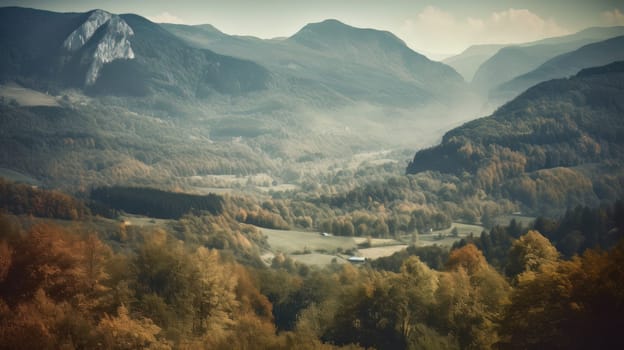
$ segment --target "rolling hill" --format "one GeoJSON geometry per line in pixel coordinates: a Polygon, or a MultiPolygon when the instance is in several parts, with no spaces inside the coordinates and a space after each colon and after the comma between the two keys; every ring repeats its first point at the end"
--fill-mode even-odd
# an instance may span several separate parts
{"type": "Polygon", "coordinates": [[[624,152],[624,63],[620,61],[606,66],[583,70],[572,78],[553,80],[536,85],[499,109],[491,116],[472,121],[446,133],[438,146],[418,151],[406,171],[411,174],[426,171],[435,171],[469,177],[472,185],[495,197],[503,197],[518,201],[534,211],[560,212],[570,206],[616,199],[623,194],[620,185],[624,179],[624,169],[622,159],[624,152]]]}

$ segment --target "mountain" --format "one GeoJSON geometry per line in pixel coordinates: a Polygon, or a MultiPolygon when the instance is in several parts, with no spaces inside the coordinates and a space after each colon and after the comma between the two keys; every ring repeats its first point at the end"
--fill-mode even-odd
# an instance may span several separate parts
{"type": "Polygon", "coordinates": [[[482,64],[502,48],[506,46],[502,44],[493,44],[489,45],[474,45],[469,47],[459,54],[445,59],[442,62],[454,68],[458,73],[462,75],[467,82],[471,81],[480,65],[482,64]]]}
{"type": "Polygon", "coordinates": [[[490,100],[506,101],[516,96],[528,88],[542,81],[574,75],[584,68],[599,66],[605,65],[612,62],[624,60],[624,35],[614,38],[584,46],[574,51],[560,55],[551,59],[536,69],[528,73],[519,76],[506,83],[500,85],[490,92],[490,100]]]}
{"type": "Polygon", "coordinates": [[[311,49],[323,55],[339,58],[344,61],[351,62],[362,65],[383,69],[405,79],[412,79],[429,84],[433,83],[436,78],[453,83],[459,83],[460,79],[455,71],[446,65],[431,61],[424,56],[408,48],[406,44],[390,32],[371,29],[355,28],[335,20],[327,20],[322,22],[308,24],[288,40],[311,49]]]}
{"type": "Polygon", "coordinates": [[[81,14],[75,13],[57,13],[21,8],[0,8],[0,43],[1,81],[16,81],[26,86],[41,89],[79,88],[93,94],[128,95],[152,95],[156,93],[166,93],[186,97],[204,97],[212,92],[235,94],[264,89],[270,79],[268,71],[255,63],[217,54],[209,50],[193,48],[155,24],[137,15],[116,15],[100,10],[96,10],[81,14]]]}
{"type": "Polygon", "coordinates": [[[486,94],[493,88],[518,76],[529,72],[549,60],[559,55],[573,51],[585,45],[622,35],[624,35],[624,27],[598,27],[587,29],[571,35],[546,39],[529,43],[504,47],[480,66],[474,76],[472,83],[473,87],[486,94]]]}
{"type": "Polygon", "coordinates": [[[617,184],[624,180],[623,156],[624,150],[624,62],[620,61],[607,66],[584,70],[572,78],[553,80],[536,85],[499,109],[491,116],[472,121],[446,133],[439,145],[429,149],[418,151],[406,171],[411,174],[426,171],[438,171],[467,177],[472,185],[485,191],[490,195],[517,200],[533,211],[540,210],[551,212],[584,203],[597,203],[602,200],[613,200],[624,194],[617,184]]]}
{"type": "Polygon", "coordinates": [[[135,14],[118,15],[99,10],[65,14],[18,8],[1,8],[0,13],[0,167],[30,177],[49,187],[86,188],[94,185],[164,183],[198,183],[208,176],[268,174],[279,182],[348,161],[356,154],[433,144],[448,128],[474,116],[467,83],[450,67],[427,58],[411,50],[391,33],[351,27],[333,20],[308,25],[292,37],[269,40],[224,34],[211,26],[157,25],[135,14]],[[321,165],[309,160],[323,159],[321,165]]]}
{"type": "Polygon", "coordinates": [[[260,63],[282,78],[287,89],[297,91],[322,90],[340,98],[390,105],[424,105],[430,103],[445,103],[451,94],[465,94],[466,87],[460,75],[447,65],[432,61],[408,48],[405,43],[389,32],[351,27],[336,20],[327,20],[322,22],[308,24],[290,38],[263,40],[252,37],[230,36],[220,32],[211,26],[190,26],[163,24],[165,28],[191,45],[210,49],[223,54],[249,59],[260,63]]]}

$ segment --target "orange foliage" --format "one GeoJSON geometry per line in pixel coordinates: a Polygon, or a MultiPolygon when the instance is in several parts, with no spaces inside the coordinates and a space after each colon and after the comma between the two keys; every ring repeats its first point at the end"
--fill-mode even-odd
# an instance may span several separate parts
{"type": "Polygon", "coordinates": [[[454,250],[450,253],[447,265],[448,270],[455,270],[462,268],[470,274],[489,266],[483,254],[475,245],[471,243],[459,249],[454,250]]]}

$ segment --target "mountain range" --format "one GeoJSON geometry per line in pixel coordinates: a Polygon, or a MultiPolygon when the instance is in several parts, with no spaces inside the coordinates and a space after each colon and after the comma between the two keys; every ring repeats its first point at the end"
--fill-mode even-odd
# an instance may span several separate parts
{"type": "Polygon", "coordinates": [[[490,100],[503,101],[507,101],[516,96],[537,83],[548,80],[565,77],[572,76],[585,68],[605,65],[612,62],[624,60],[624,36],[617,37],[586,45],[576,50],[559,55],[549,60],[535,69],[498,86],[490,92],[489,96],[490,100]]]}
{"type": "Polygon", "coordinates": [[[594,27],[569,35],[545,39],[534,42],[518,45],[512,45],[503,47],[479,66],[471,82],[474,88],[487,93],[493,88],[520,75],[530,71],[554,57],[577,49],[585,45],[622,35],[624,35],[624,27],[594,27]]]}
{"type": "Polygon", "coordinates": [[[369,101],[385,105],[422,105],[446,102],[445,96],[464,93],[467,89],[460,76],[451,67],[430,60],[408,48],[401,40],[388,32],[355,28],[334,20],[307,25],[289,39],[264,41],[252,38],[227,36],[208,26],[161,26],[136,15],[117,15],[98,10],[85,13],[62,14],[22,8],[1,8],[2,34],[0,38],[2,68],[0,75],[1,81],[16,81],[28,87],[47,89],[80,88],[91,94],[126,96],[148,96],[157,93],[171,94],[175,97],[202,99],[214,93],[239,94],[270,89],[281,91],[300,91],[304,95],[330,94],[336,100],[369,101]]]}
{"type": "MultiPolygon", "coordinates": [[[[253,37],[228,35],[209,25],[155,24],[140,16],[95,10],[84,13],[58,13],[15,7],[0,8],[0,84],[3,134],[0,166],[53,183],[63,182],[61,164],[67,163],[84,174],[71,179],[72,184],[80,183],[82,176],[89,183],[139,181],[145,173],[162,180],[171,176],[184,178],[211,173],[226,174],[273,172],[300,167],[299,160],[350,156],[356,153],[408,147],[419,148],[434,145],[447,130],[479,116],[485,98],[477,93],[503,82],[509,97],[542,80],[573,75],[580,69],[620,59],[622,43],[617,34],[624,32],[624,27],[592,28],[572,35],[515,46],[477,46],[446,62],[464,64],[463,74],[476,73],[470,85],[449,65],[431,60],[411,49],[391,32],[351,26],[333,19],[309,24],[290,37],[265,40],[253,37]],[[5,87],[14,83],[40,92],[37,98],[49,101],[44,105],[15,102],[5,87]],[[476,70],[476,62],[484,61],[476,70]]],[[[409,167],[413,172],[419,165],[409,167]]]]}
{"type": "Polygon", "coordinates": [[[341,98],[385,104],[400,105],[424,105],[432,102],[445,104],[448,96],[465,94],[467,90],[461,76],[450,67],[441,63],[432,61],[408,48],[405,43],[389,32],[351,27],[336,20],[327,20],[322,22],[309,24],[289,38],[263,40],[251,37],[231,36],[222,33],[213,27],[204,25],[194,26],[164,24],[163,27],[193,46],[212,50],[236,57],[244,57],[260,63],[285,80],[284,84],[290,88],[293,84],[296,91],[303,89],[321,89],[341,98]]]}
{"type": "Polygon", "coordinates": [[[477,70],[483,63],[496,54],[499,50],[508,45],[500,44],[491,44],[489,45],[474,45],[469,47],[459,54],[444,59],[443,62],[454,68],[458,73],[462,75],[467,82],[472,81],[477,70]]]}

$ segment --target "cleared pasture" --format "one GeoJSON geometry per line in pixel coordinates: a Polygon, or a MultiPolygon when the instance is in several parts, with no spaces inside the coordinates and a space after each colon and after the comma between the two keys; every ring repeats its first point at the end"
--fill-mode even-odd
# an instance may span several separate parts
{"type": "Polygon", "coordinates": [[[308,254],[303,254],[291,255],[291,258],[300,263],[307,264],[305,265],[325,266],[334,263],[342,264],[348,262],[344,258],[335,255],[316,253],[312,253],[308,254]]]}
{"type": "MultiPolygon", "coordinates": [[[[398,245],[402,244],[402,243],[394,239],[378,238],[370,238],[370,241],[371,247],[388,246],[394,245],[398,245]]],[[[365,237],[354,237],[354,241],[359,245],[368,242],[369,238],[365,237]]]]}
{"type": "Polygon", "coordinates": [[[367,258],[368,259],[375,259],[391,255],[401,250],[406,249],[409,245],[401,244],[403,245],[398,245],[378,247],[367,248],[363,249],[359,249],[359,255],[367,258]]]}
{"type": "Polygon", "coordinates": [[[13,181],[38,186],[42,184],[36,179],[26,174],[21,173],[10,169],[4,168],[0,168],[0,177],[13,181]]]}
{"type": "Polygon", "coordinates": [[[536,218],[534,217],[527,216],[521,215],[510,214],[508,215],[502,215],[495,218],[494,221],[495,224],[505,226],[509,225],[509,224],[511,220],[515,220],[517,223],[521,223],[524,227],[529,227],[527,226],[532,225],[536,218]]]}
{"type": "Polygon", "coordinates": [[[417,246],[428,246],[436,244],[442,246],[450,246],[459,239],[472,235],[478,237],[484,229],[482,226],[478,225],[458,223],[454,222],[450,228],[443,230],[434,231],[430,233],[423,234],[419,234],[417,240],[417,246]],[[457,229],[457,236],[454,236],[452,233],[455,228],[457,229]]]}
{"type": "Polygon", "coordinates": [[[10,101],[15,100],[20,106],[59,106],[59,105],[55,97],[30,89],[25,88],[17,85],[12,84],[10,85],[0,85],[0,96],[10,101]]]}
{"type": "Polygon", "coordinates": [[[281,230],[269,229],[258,227],[267,237],[268,242],[274,252],[282,252],[287,254],[323,251],[331,253],[335,252],[339,249],[344,250],[354,249],[358,246],[352,237],[347,237],[335,236],[325,237],[316,232],[310,232],[290,230],[281,230]]]}
{"type": "Polygon", "coordinates": [[[119,220],[124,223],[128,226],[147,227],[152,226],[164,226],[172,220],[161,219],[143,216],[129,214],[125,214],[120,216],[119,220]]]}

